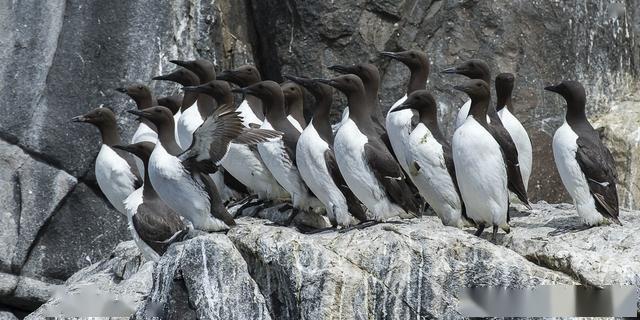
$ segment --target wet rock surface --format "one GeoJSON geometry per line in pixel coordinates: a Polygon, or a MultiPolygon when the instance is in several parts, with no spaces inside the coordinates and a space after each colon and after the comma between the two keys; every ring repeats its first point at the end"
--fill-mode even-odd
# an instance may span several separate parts
{"type": "MultiPolygon", "coordinates": [[[[546,284],[581,284],[595,286],[607,284],[632,284],[640,291],[640,255],[637,251],[640,246],[638,211],[622,212],[621,217],[625,227],[609,226],[580,230],[581,224],[573,206],[565,204],[551,205],[542,202],[534,205],[531,211],[514,211],[511,234],[499,234],[496,245],[487,240],[491,235],[486,231],[480,239],[472,235],[473,229],[461,230],[444,226],[433,216],[381,224],[360,230],[341,232],[332,231],[318,234],[302,234],[292,228],[274,226],[265,220],[248,217],[238,218],[238,225],[230,230],[227,235],[192,233],[191,239],[173,245],[155,266],[144,264],[132,242],[121,243],[110,258],[82,270],[67,281],[65,289],[77,288],[80,284],[93,283],[102,290],[114,294],[128,294],[136,297],[131,305],[138,319],[155,315],[170,319],[202,318],[215,313],[221,318],[242,319],[324,319],[333,318],[370,319],[401,318],[405,319],[436,318],[461,318],[458,298],[461,289],[473,286],[493,286],[515,288],[528,288],[546,284]],[[128,279],[139,279],[140,283],[127,283],[128,279]]],[[[37,315],[44,315],[43,309],[64,304],[55,298],[37,311],[37,315]]]]}

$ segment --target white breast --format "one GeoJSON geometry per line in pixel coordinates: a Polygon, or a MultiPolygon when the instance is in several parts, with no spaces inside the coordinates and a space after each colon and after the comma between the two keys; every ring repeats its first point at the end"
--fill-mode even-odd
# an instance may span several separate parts
{"type": "Polygon", "coordinates": [[[289,115],[288,114],[287,118],[290,123],[300,132],[304,131],[301,125],[293,116],[289,115]]]}
{"type": "Polygon", "coordinates": [[[167,152],[159,141],[151,154],[149,166],[149,177],[154,188],[162,200],[177,213],[190,220],[197,229],[209,231],[216,231],[225,229],[222,222],[212,217],[210,213],[211,208],[208,194],[204,189],[202,182],[192,177],[184,168],[178,158],[167,153],[167,152]]]}
{"type": "Polygon", "coordinates": [[[318,198],[323,204],[327,211],[329,218],[336,221],[342,226],[347,226],[352,224],[356,221],[349,215],[346,199],[334,182],[333,179],[329,173],[325,159],[325,153],[329,148],[328,143],[321,138],[314,126],[312,121],[305,129],[301,135],[297,145],[296,160],[300,174],[306,184],[309,188],[318,198]]]}
{"type": "Polygon", "coordinates": [[[469,217],[480,223],[485,223],[486,226],[506,226],[506,218],[508,207],[507,177],[505,164],[498,144],[488,131],[481,126],[471,115],[455,132],[452,141],[453,156],[459,188],[469,217]]]}
{"type": "Polygon", "coordinates": [[[410,136],[408,143],[410,159],[408,172],[424,199],[428,202],[445,225],[457,227],[464,227],[464,222],[462,219],[462,205],[461,200],[455,188],[453,180],[448,171],[446,165],[442,146],[434,137],[430,131],[424,124],[420,123],[413,131],[410,136]]]}
{"type": "Polygon", "coordinates": [[[408,164],[408,148],[407,144],[409,136],[411,132],[411,119],[413,115],[413,110],[403,110],[395,112],[392,112],[395,108],[402,104],[407,98],[406,94],[405,96],[396,102],[388,111],[386,119],[386,127],[389,139],[391,143],[394,152],[397,158],[399,163],[407,173],[409,169],[408,164]]]}
{"type": "Polygon", "coordinates": [[[179,119],[177,124],[178,142],[179,146],[184,150],[190,148],[193,137],[193,133],[203,122],[202,118],[195,103],[193,105],[183,112],[179,119]]]}
{"type": "MultiPolygon", "coordinates": [[[[295,207],[301,208],[308,207],[310,201],[307,187],[304,183],[295,164],[291,162],[296,159],[289,159],[284,147],[284,143],[281,138],[269,142],[258,144],[259,153],[266,166],[278,182],[291,196],[295,207]]],[[[262,125],[262,129],[273,129],[272,125],[265,119],[262,125]]]]}
{"type": "Polygon", "coordinates": [[[505,107],[498,112],[498,114],[506,130],[507,130],[514,141],[518,154],[519,165],[523,181],[526,189],[528,189],[528,183],[532,168],[532,146],[528,135],[524,127],[512,113],[505,107]]]}
{"type": "Polygon", "coordinates": [[[129,164],[109,146],[103,144],[96,159],[95,168],[96,180],[101,190],[113,206],[122,214],[126,214],[123,202],[129,195],[135,191],[134,186],[136,178],[131,171],[129,164]]]}
{"type": "MultiPolygon", "coordinates": [[[[471,104],[471,100],[469,98],[463,105],[460,109],[457,115],[455,125],[456,125],[455,129],[461,126],[465,121],[466,120],[469,113],[471,104]]],[[[487,117],[487,122],[489,123],[491,122],[488,116],[487,117]]]]}
{"type": "MultiPolygon", "coordinates": [[[[146,141],[154,143],[157,141],[157,133],[146,124],[143,122],[141,122],[138,127],[131,139],[131,144],[134,144],[140,142],[146,141]]],[[[136,167],[140,175],[144,180],[144,165],[142,161],[138,157],[134,156],[136,167]]]]}
{"type": "Polygon", "coordinates": [[[275,200],[288,198],[289,194],[282,188],[262,161],[259,154],[250,149],[247,145],[234,144],[232,143],[227,154],[222,162],[222,166],[233,176],[252,191],[258,195],[260,199],[270,199],[275,200]]]}
{"type": "Polygon", "coordinates": [[[553,143],[553,152],[556,165],[562,181],[566,189],[573,199],[578,213],[587,225],[595,225],[600,224],[603,220],[603,216],[597,211],[593,197],[590,192],[586,177],[582,171],[576,159],[576,153],[578,148],[577,143],[578,136],[572,129],[569,124],[565,122],[554,134],[553,143]]]}
{"type": "Polygon", "coordinates": [[[368,142],[368,138],[362,133],[350,118],[340,127],[335,138],[334,145],[336,160],[340,170],[348,186],[358,198],[367,208],[371,214],[371,218],[378,220],[384,220],[405,213],[404,210],[389,200],[384,189],[374,175],[370,167],[364,157],[364,146],[368,142]]]}
{"type": "Polygon", "coordinates": [[[263,121],[258,118],[250,107],[248,102],[245,98],[242,102],[237,109],[243,119],[243,123],[245,127],[250,127],[249,124],[254,124],[261,125],[263,121]]]}
{"type": "Polygon", "coordinates": [[[137,212],[138,207],[143,203],[143,186],[134,191],[131,195],[125,199],[124,204],[127,216],[128,226],[129,231],[131,232],[132,238],[147,261],[156,261],[159,259],[159,255],[140,238],[137,232],[134,227],[133,221],[133,217],[137,212]]]}

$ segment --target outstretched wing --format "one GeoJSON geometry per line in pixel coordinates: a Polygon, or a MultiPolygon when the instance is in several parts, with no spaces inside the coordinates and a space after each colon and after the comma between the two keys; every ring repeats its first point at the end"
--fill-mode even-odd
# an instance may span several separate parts
{"type": "Polygon", "coordinates": [[[416,203],[414,195],[411,191],[406,182],[406,178],[397,162],[395,162],[391,154],[386,149],[382,143],[376,143],[371,141],[364,145],[365,158],[378,181],[381,183],[390,199],[407,211],[415,213],[419,213],[418,206],[416,203]]]}
{"type": "Polygon", "coordinates": [[[349,212],[356,218],[361,221],[366,221],[367,219],[363,205],[347,185],[345,180],[339,170],[335,157],[333,150],[327,149],[324,153],[324,157],[327,167],[328,171],[331,176],[333,181],[343,194],[347,200],[347,204],[349,212]]]}
{"type": "Polygon", "coordinates": [[[618,198],[616,184],[616,172],[613,166],[614,162],[613,158],[609,150],[603,145],[596,135],[589,137],[581,137],[577,139],[578,148],[576,154],[576,159],[586,178],[589,186],[590,191],[595,200],[597,210],[604,216],[609,218],[619,224],[618,215],[619,215],[618,198]]]}
{"type": "Polygon", "coordinates": [[[217,166],[226,154],[231,142],[247,144],[265,142],[274,137],[278,137],[280,133],[270,130],[245,128],[240,113],[235,111],[233,105],[223,105],[216,109],[193,134],[193,141],[191,146],[179,156],[185,168],[201,172],[212,173],[217,170],[217,166]]]}

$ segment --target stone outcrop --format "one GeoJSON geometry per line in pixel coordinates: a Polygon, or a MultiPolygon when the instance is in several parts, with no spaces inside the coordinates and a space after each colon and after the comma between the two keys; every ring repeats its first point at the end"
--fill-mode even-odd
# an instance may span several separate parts
{"type": "MultiPolygon", "coordinates": [[[[606,226],[583,230],[572,205],[551,205],[541,202],[533,206],[533,210],[513,212],[511,235],[500,234],[494,245],[486,232],[481,239],[472,235],[473,229],[461,230],[443,226],[435,216],[382,224],[360,230],[304,235],[292,228],[274,226],[261,219],[244,217],[226,234],[192,234],[190,239],[173,245],[154,267],[149,263],[143,264],[137,250],[130,241],[121,244],[111,257],[82,270],[67,281],[64,292],[74,292],[90,283],[106,295],[126,300],[138,319],[157,316],[167,319],[206,318],[212,314],[221,319],[382,319],[461,318],[458,296],[462,289],[473,286],[491,286],[515,288],[527,288],[545,284],[581,284],[595,286],[610,284],[634,285],[640,291],[640,218],[637,211],[621,213],[622,226],[606,226]]],[[[39,309],[32,317],[50,315],[51,310],[58,310],[66,302],[56,297],[39,309]]]]}

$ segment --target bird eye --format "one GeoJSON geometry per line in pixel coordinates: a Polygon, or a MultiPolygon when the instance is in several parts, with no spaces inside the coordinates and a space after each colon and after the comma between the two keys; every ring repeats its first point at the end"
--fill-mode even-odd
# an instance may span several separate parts
{"type": "Polygon", "coordinates": [[[137,88],[141,90],[143,89],[143,86],[142,85],[138,85],[137,88]]]}
{"type": "Polygon", "coordinates": [[[414,53],[410,53],[410,56],[411,58],[415,58],[416,55],[414,53]]]}

